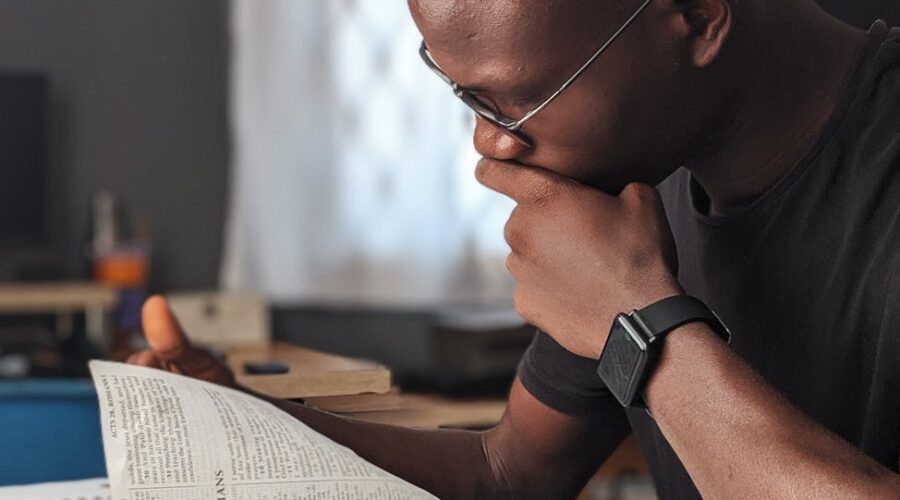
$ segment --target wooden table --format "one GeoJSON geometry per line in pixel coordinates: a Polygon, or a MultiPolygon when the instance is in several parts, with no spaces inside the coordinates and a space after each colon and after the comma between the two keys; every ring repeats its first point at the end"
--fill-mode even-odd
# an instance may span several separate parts
{"type": "MultiPolygon", "coordinates": [[[[325,411],[368,422],[427,429],[451,428],[480,430],[489,428],[500,422],[506,407],[506,400],[501,398],[483,399],[458,399],[435,395],[405,393],[390,386],[390,371],[385,367],[369,361],[340,357],[287,344],[276,343],[271,346],[247,346],[236,348],[228,353],[228,362],[238,375],[238,381],[260,392],[278,397],[303,398],[307,404],[325,411]],[[267,360],[281,362],[290,366],[289,373],[277,375],[249,375],[241,372],[247,362],[267,360]]],[[[626,475],[647,475],[648,471],[634,437],[628,437],[600,469],[593,480],[605,480],[626,475]]]]}
{"type": "MultiPolygon", "coordinates": [[[[478,430],[487,429],[497,424],[505,411],[506,401],[502,399],[453,399],[434,395],[410,394],[395,390],[390,393],[379,395],[372,394],[352,396],[309,398],[305,402],[314,407],[354,419],[370,422],[414,428],[433,429],[459,429],[478,430]]],[[[629,436],[600,468],[578,499],[590,499],[592,489],[598,484],[624,477],[647,476],[649,471],[634,436],[629,436]]]]}
{"type": "Polygon", "coordinates": [[[234,372],[239,383],[256,391],[274,397],[290,399],[303,399],[309,404],[324,410],[349,416],[366,421],[413,427],[434,428],[479,428],[492,426],[498,422],[505,408],[505,399],[480,400],[462,400],[445,398],[434,395],[408,394],[391,387],[391,374],[389,369],[374,362],[329,354],[285,343],[277,342],[270,345],[245,345],[232,348],[226,352],[226,361],[234,372]],[[268,374],[250,374],[247,367],[271,364],[286,369],[286,373],[268,374]]]}

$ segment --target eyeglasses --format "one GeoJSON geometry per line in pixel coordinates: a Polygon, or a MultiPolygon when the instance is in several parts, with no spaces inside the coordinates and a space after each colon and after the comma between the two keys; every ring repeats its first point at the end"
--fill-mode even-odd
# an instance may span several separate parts
{"type": "Polygon", "coordinates": [[[535,108],[518,119],[505,116],[492,108],[470,91],[461,86],[449,77],[440,67],[433,57],[423,40],[419,50],[419,54],[427,66],[431,70],[451,87],[455,95],[460,99],[479,116],[494,125],[505,130],[530,145],[532,141],[522,133],[521,129],[523,125],[548,106],[586,72],[590,67],[607,49],[639,16],[649,5],[654,0],[645,0],[641,5],[609,39],[588,59],[586,63],[555,92],[535,108]]]}

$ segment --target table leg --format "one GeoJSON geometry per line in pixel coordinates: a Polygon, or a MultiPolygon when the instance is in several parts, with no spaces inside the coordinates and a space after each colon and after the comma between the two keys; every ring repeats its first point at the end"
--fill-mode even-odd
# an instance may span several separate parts
{"type": "Polygon", "coordinates": [[[68,339],[72,336],[74,329],[74,313],[71,311],[61,311],[56,313],[55,317],[54,332],[57,339],[64,340],[68,339]]]}
{"type": "Polygon", "coordinates": [[[100,348],[105,351],[110,348],[107,332],[106,319],[106,312],[104,308],[100,306],[88,306],[85,311],[86,331],[88,339],[100,348]]]}

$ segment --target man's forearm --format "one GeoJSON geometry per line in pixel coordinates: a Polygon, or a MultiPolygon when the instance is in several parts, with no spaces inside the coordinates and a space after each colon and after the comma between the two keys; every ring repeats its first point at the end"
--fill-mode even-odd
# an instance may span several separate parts
{"type": "Polygon", "coordinates": [[[449,430],[418,430],[363,422],[346,418],[288,401],[265,398],[318,432],[341,444],[350,448],[363,458],[383,469],[430,492],[443,499],[462,498],[495,498],[501,494],[483,450],[481,433],[476,432],[449,430]]]}
{"type": "Polygon", "coordinates": [[[900,477],[795,409],[704,325],[692,324],[670,333],[658,368],[646,389],[647,403],[657,423],[705,498],[897,498],[900,493],[900,477]]]}
{"type": "Polygon", "coordinates": [[[294,403],[270,398],[246,391],[271,402],[319,432],[348,447],[374,464],[443,498],[497,498],[534,499],[574,498],[589,478],[628,434],[627,421],[621,409],[611,406],[612,411],[597,420],[563,414],[546,406],[534,398],[517,379],[512,385],[504,417],[498,425],[487,431],[416,430],[362,422],[324,412],[294,403]]]}

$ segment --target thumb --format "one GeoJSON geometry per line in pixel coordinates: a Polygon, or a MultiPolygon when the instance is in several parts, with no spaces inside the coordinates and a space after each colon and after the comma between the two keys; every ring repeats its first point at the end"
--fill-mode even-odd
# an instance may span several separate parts
{"type": "Polygon", "coordinates": [[[151,349],[161,362],[178,364],[189,350],[190,344],[188,340],[170,309],[168,302],[165,298],[156,294],[145,301],[142,311],[142,321],[145,337],[151,349]]]}

